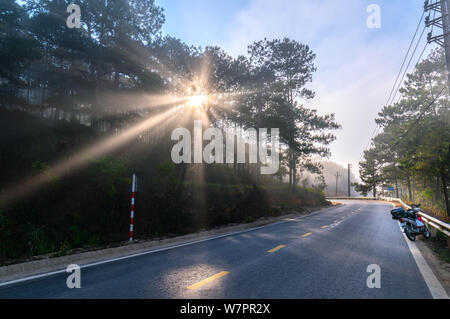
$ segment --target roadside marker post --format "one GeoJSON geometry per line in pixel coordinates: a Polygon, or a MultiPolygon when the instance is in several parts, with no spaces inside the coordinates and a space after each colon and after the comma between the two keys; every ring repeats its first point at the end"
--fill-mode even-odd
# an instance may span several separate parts
{"type": "Polygon", "coordinates": [[[131,242],[133,241],[134,229],[134,222],[135,202],[135,194],[137,190],[137,179],[135,174],[133,174],[132,182],[131,195],[131,200],[130,227],[130,232],[129,241],[131,242]]]}

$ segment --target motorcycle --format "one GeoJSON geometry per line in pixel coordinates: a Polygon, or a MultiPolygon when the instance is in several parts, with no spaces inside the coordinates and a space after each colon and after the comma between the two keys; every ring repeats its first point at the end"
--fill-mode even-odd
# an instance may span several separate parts
{"type": "Polygon", "coordinates": [[[421,212],[420,205],[413,205],[412,209],[406,211],[402,208],[398,208],[391,211],[392,217],[394,220],[398,220],[407,237],[412,241],[416,241],[416,236],[423,235],[425,239],[429,239],[431,236],[429,229],[424,223],[422,218],[419,213],[421,212]]]}

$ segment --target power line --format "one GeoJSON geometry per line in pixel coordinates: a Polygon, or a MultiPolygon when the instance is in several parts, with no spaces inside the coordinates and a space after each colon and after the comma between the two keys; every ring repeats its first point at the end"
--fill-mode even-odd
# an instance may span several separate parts
{"type": "MultiPolygon", "coordinates": [[[[419,22],[417,26],[405,56],[403,60],[402,64],[388,98],[385,104],[385,106],[389,105],[389,101],[391,100],[392,94],[393,94],[399,78],[403,70],[403,68],[408,57],[415,40],[421,24],[425,15],[425,12],[423,12],[419,22]]],[[[376,127],[375,127],[373,132],[365,149],[366,150],[367,150],[372,142],[373,138],[377,135],[380,128],[380,126],[378,123],[376,127]]],[[[407,68],[406,66],[405,72],[406,72],[416,51],[421,39],[422,39],[425,29],[425,27],[420,37],[420,38],[417,43],[414,51],[409,62],[407,68]]],[[[360,158],[359,161],[360,163],[364,156],[364,153],[363,152],[360,158]]],[[[402,78],[401,84],[403,82],[404,74],[402,78]]],[[[396,92],[395,94],[393,99],[395,98],[396,92]]],[[[397,90],[401,89],[399,87],[397,90]]]]}
{"type": "Polygon", "coordinates": [[[419,116],[409,128],[402,136],[400,136],[396,143],[395,142],[392,146],[392,148],[394,148],[405,138],[424,116],[426,111],[428,111],[437,101],[442,95],[445,89],[445,86],[440,92],[427,107],[422,110],[419,116]]]}
{"type": "MultiPolygon", "coordinates": [[[[407,131],[400,136],[395,143],[390,146],[391,149],[395,148],[403,139],[407,137],[412,130],[419,122],[423,117],[428,110],[437,102],[442,95],[444,91],[446,88],[444,87],[436,97],[420,112],[419,116],[410,126],[407,131]]],[[[380,165],[375,169],[376,173],[382,167],[384,163],[380,163],[380,165]]]]}
{"type": "MultiPolygon", "coordinates": [[[[422,51],[422,52],[419,57],[417,63],[416,63],[414,68],[413,71],[415,70],[420,63],[423,56],[428,46],[428,43],[426,43],[423,50],[422,51]]],[[[402,96],[401,93],[399,97],[396,102],[396,103],[400,103],[399,102],[402,96]]],[[[405,73],[403,77],[406,75],[405,73]]],[[[400,91],[400,86],[399,89],[400,91]]]]}
{"type": "MultiPolygon", "coordinates": [[[[444,25],[445,23],[440,24],[435,21],[440,20],[435,18],[437,9],[436,8],[437,3],[430,6],[426,0],[425,7],[425,12],[431,9],[434,9],[433,19],[431,22],[430,19],[431,13],[426,20],[425,26],[412,54],[397,89],[391,101],[392,90],[387,105],[389,105],[389,101],[393,103],[397,94],[401,89],[405,76],[417,50],[426,28],[432,26],[431,32],[428,36],[428,40],[424,47],[412,72],[414,72],[420,63],[429,43],[434,41],[442,45],[438,40],[442,37],[446,40],[445,36],[449,37],[448,43],[450,43],[450,32],[445,32],[446,27],[450,31],[447,22],[447,26],[444,25]],[[443,24],[444,33],[440,36],[432,38],[433,29],[435,24],[441,28],[443,24]]],[[[423,118],[425,114],[441,97],[445,89],[446,88],[442,88],[438,95],[425,107],[421,110],[419,115],[404,133],[399,136],[395,143],[389,145],[389,148],[393,149],[408,136],[411,132],[423,118]]],[[[379,171],[385,163],[381,162],[375,171],[379,171]]],[[[449,62],[450,52],[447,56],[447,65],[450,71],[450,64],[449,62]]],[[[448,18],[448,13],[443,10],[440,13],[448,18]]],[[[398,104],[403,95],[401,93],[396,103],[398,104]]],[[[378,126],[374,131],[375,135],[378,130],[380,125],[376,125],[378,126]]],[[[447,0],[448,4],[446,8],[450,7],[450,0],[447,0]]],[[[396,81],[394,88],[397,85],[398,75],[396,81]]],[[[449,84],[450,82],[450,72],[449,73],[449,84]]],[[[401,70],[403,68],[405,60],[404,61],[401,70]]],[[[431,92],[433,91],[433,87],[431,87],[431,92]]],[[[421,20],[422,20],[424,15],[423,14],[421,20]]],[[[363,152],[361,159],[364,155],[363,152]]],[[[445,41],[444,42],[444,48],[445,46],[445,41]]]]}
{"type": "MultiPolygon", "coordinates": [[[[394,101],[397,94],[401,88],[402,85],[404,81],[404,79],[408,71],[409,66],[410,66],[415,54],[417,50],[421,40],[425,32],[426,28],[426,26],[425,26],[418,41],[407,65],[406,69],[405,69],[400,82],[399,83],[397,90],[396,90],[391,102],[386,105],[388,105],[392,103],[394,101]]],[[[419,58],[419,62],[417,63],[415,67],[417,67],[418,63],[419,63],[422,56],[425,51],[428,44],[427,42],[425,45],[424,51],[423,49],[421,56],[419,58]]]]}
{"type": "Polygon", "coordinates": [[[406,54],[404,58],[400,69],[398,73],[397,77],[391,90],[390,94],[386,103],[386,105],[388,105],[394,91],[396,85],[400,77],[400,75],[402,71],[408,56],[414,42],[416,36],[421,24],[425,14],[425,12],[423,12],[422,16],[416,29],[413,37],[411,41],[408,49],[406,54]]]}

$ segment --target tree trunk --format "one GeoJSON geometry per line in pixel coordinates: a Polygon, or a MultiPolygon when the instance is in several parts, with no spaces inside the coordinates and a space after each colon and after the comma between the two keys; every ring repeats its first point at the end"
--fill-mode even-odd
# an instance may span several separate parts
{"type": "Polygon", "coordinates": [[[450,216],[450,211],[449,202],[448,193],[447,184],[447,180],[446,176],[442,175],[441,177],[442,181],[442,186],[444,194],[444,198],[447,215],[449,218],[450,216]]]}
{"type": "Polygon", "coordinates": [[[27,111],[31,110],[30,109],[30,100],[31,86],[30,75],[30,71],[28,67],[27,78],[27,111]]]}
{"type": "Polygon", "coordinates": [[[293,174],[293,190],[295,191],[297,185],[296,168],[296,164],[295,155],[293,152],[292,156],[292,160],[293,174]]]}
{"type": "Polygon", "coordinates": [[[423,189],[426,189],[427,187],[427,178],[423,171],[422,170],[423,184],[423,189]]]}
{"type": "Polygon", "coordinates": [[[288,157],[288,161],[289,165],[288,163],[289,169],[289,184],[290,188],[292,188],[293,180],[293,171],[291,158],[291,154],[289,152],[288,157]]]}
{"type": "Polygon", "coordinates": [[[407,183],[409,198],[408,198],[411,202],[412,198],[412,192],[411,187],[410,172],[408,168],[407,173],[407,183]]]}
{"type": "Polygon", "coordinates": [[[440,189],[441,191],[440,184],[440,178],[438,177],[436,177],[435,197],[435,201],[437,204],[440,200],[440,189]]]}
{"type": "Polygon", "coordinates": [[[234,127],[234,131],[235,135],[233,137],[233,157],[234,159],[233,164],[233,168],[234,172],[237,172],[238,168],[237,161],[237,145],[238,137],[236,136],[237,130],[237,125],[235,122],[234,127]]]}
{"type": "Polygon", "coordinates": [[[399,198],[399,194],[398,183],[398,179],[396,174],[395,181],[396,195],[397,198],[399,198]]]}

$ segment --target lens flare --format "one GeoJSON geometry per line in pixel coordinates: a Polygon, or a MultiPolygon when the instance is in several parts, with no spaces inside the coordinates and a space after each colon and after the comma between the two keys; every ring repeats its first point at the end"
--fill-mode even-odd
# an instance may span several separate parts
{"type": "Polygon", "coordinates": [[[187,102],[186,104],[190,107],[196,108],[200,108],[204,106],[207,103],[208,99],[206,95],[196,95],[188,97],[187,102]]]}
{"type": "Polygon", "coordinates": [[[176,116],[176,108],[172,107],[167,110],[159,114],[146,119],[124,131],[118,135],[113,135],[102,140],[74,154],[68,158],[52,165],[52,168],[45,173],[27,179],[3,191],[0,195],[0,203],[5,204],[9,204],[33,192],[52,181],[57,177],[62,177],[89,163],[92,159],[100,157],[111,152],[140,135],[144,131],[158,126],[176,116]]]}

